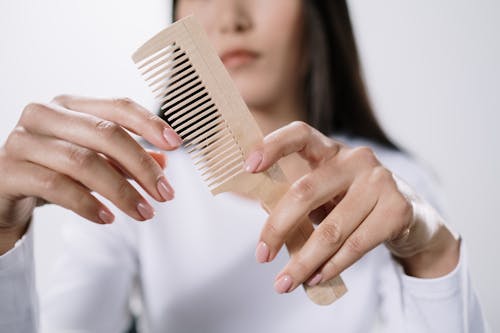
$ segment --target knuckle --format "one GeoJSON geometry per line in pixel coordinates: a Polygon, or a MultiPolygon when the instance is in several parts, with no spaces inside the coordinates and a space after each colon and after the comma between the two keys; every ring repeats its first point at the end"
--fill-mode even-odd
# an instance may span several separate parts
{"type": "Polygon", "coordinates": [[[314,269],[310,263],[309,265],[309,261],[304,258],[300,256],[297,256],[294,262],[295,270],[297,273],[303,276],[309,276],[311,271],[314,269]]]}
{"type": "Polygon", "coordinates": [[[55,172],[50,172],[40,177],[39,182],[40,187],[43,192],[53,192],[58,190],[61,186],[63,182],[63,176],[55,172]]]}
{"type": "Polygon", "coordinates": [[[313,198],[315,191],[315,185],[313,180],[308,175],[295,182],[291,187],[290,191],[292,198],[296,201],[304,202],[305,201],[309,201],[313,198]]]}
{"type": "Polygon", "coordinates": [[[323,223],[318,229],[320,240],[328,245],[326,246],[334,247],[338,247],[341,243],[343,238],[342,233],[339,222],[336,221],[332,223],[323,223]]]}
{"type": "Polygon", "coordinates": [[[95,123],[95,127],[99,135],[107,139],[113,138],[117,136],[121,135],[121,130],[120,126],[113,122],[106,120],[100,120],[95,123]]]}
{"type": "Polygon", "coordinates": [[[83,188],[79,188],[73,196],[71,202],[74,206],[71,210],[85,212],[89,215],[96,210],[96,201],[94,197],[87,191],[86,192],[83,188]]]}
{"type": "Polygon", "coordinates": [[[390,184],[394,183],[393,175],[392,174],[389,170],[384,167],[380,166],[373,168],[371,175],[370,176],[370,181],[374,184],[378,185],[385,184],[390,184]]]}
{"type": "Polygon", "coordinates": [[[334,258],[330,258],[323,266],[322,270],[324,273],[324,280],[328,280],[331,277],[336,276],[340,273],[342,269],[341,268],[334,258]]]}
{"type": "Polygon", "coordinates": [[[357,147],[352,150],[352,156],[356,161],[360,161],[368,165],[374,166],[375,165],[379,164],[375,154],[373,150],[369,147],[365,146],[359,146],[361,147],[357,147]]]}
{"type": "Polygon", "coordinates": [[[154,122],[163,125],[165,125],[165,122],[161,120],[161,118],[157,115],[153,113],[149,112],[147,112],[146,115],[146,121],[150,122],[154,122]]]}
{"type": "Polygon", "coordinates": [[[139,163],[140,170],[146,170],[156,172],[157,167],[157,163],[149,154],[144,151],[144,152],[139,155],[139,159],[138,163],[139,163]]]}
{"type": "Polygon", "coordinates": [[[264,230],[264,235],[266,235],[270,238],[274,240],[281,240],[286,237],[286,233],[275,225],[274,223],[270,222],[266,224],[264,230]]]}
{"type": "Polygon", "coordinates": [[[20,126],[16,126],[8,136],[5,143],[5,147],[6,151],[10,154],[16,152],[21,142],[25,137],[27,134],[26,130],[22,127],[20,126]]]}
{"type": "Polygon", "coordinates": [[[52,100],[55,104],[64,105],[68,102],[67,101],[72,97],[69,95],[65,94],[62,94],[55,96],[52,100]]]}
{"type": "Polygon", "coordinates": [[[128,181],[124,179],[121,179],[123,180],[117,182],[116,189],[116,193],[117,199],[120,203],[125,204],[129,207],[134,207],[138,199],[136,199],[136,192],[128,181]]]}
{"type": "Polygon", "coordinates": [[[47,110],[48,108],[47,106],[41,103],[32,102],[25,106],[22,112],[21,116],[21,120],[29,120],[33,118],[34,116],[39,114],[42,112],[47,110]]]}
{"type": "MultiPolygon", "coordinates": [[[[7,155],[5,147],[0,147],[0,174],[3,175],[7,175],[12,174],[11,158],[9,158],[8,153],[7,155]]],[[[4,177],[0,177],[0,181],[6,178],[4,177]]]]}
{"type": "Polygon", "coordinates": [[[361,257],[364,253],[364,248],[363,244],[364,240],[363,241],[363,236],[358,234],[359,235],[353,235],[346,241],[345,245],[349,252],[353,254],[356,257],[361,257]]]}
{"type": "Polygon", "coordinates": [[[85,169],[91,166],[96,163],[98,158],[97,154],[87,149],[75,146],[71,146],[68,150],[68,158],[71,164],[81,169],[85,169]]]}
{"type": "Polygon", "coordinates": [[[298,135],[302,137],[306,137],[311,134],[311,127],[306,123],[302,121],[293,121],[290,125],[298,135]]]}
{"type": "Polygon", "coordinates": [[[118,108],[131,108],[136,106],[136,103],[131,99],[127,97],[123,97],[119,98],[116,98],[112,100],[113,104],[118,108]]]}

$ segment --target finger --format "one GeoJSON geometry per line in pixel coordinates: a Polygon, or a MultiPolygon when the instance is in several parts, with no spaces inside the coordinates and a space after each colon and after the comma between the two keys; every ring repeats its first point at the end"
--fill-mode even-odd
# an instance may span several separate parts
{"type": "MultiPolygon", "coordinates": [[[[164,153],[148,150],[146,150],[149,155],[158,163],[163,170],[166,168],[167,162],[167,157],[164,153]]],[[[123,167],[119,165],[119,163],[109,158],[103,154],[99,154],[102,158],[106,160],[112,167],[125,177],[129,179],[133,179],[133,178],[123,167]]]]}
{"type": "MultiPolygon", "coordinates": [[[[303,247],[296,255],[292,257],[287,265],[277,276],[277,281],[283,278],[293,283],[288,290],[276,290],[280,292],[290,291],[305,281],[324,263],[338,250],[374,208],[377,202],[379,192],[378,188],[371,186],[367,186],[366,179],[363,177],[354,182],[348,190],[344,197],[338,204],[313,232],[303,247]]],[[[281,283],[277,283],[277,287],[281,286],[281,283]]]]}
{"type": "Polygon", "coordinates": [[[151,219],[154,215],[154,210],[138,191],[104,159],[96,153],[83,147],[64,141],[40,135],[25,132],[24,134],[19,134],[15,144],[9,144],[7,149],[11,155],[43,166],[73,178],[87,188],[96,191],[111,201],[120,209],[133,218],[141,221],[151,219]]]}
{"type": "Polygon", "coordinates": [[[7,166],[9,177],[2,177],[1,183],[9,193],[18,198],[29,196],[38,197],[44,201],[53,203],[60,206],[68,209],[88,220],[101,224],[108,224],[113,222],[114,216],[112,212],[86,189],[82,186],[67,176],[63,175],[39,165],[24,161],[18,161],[7,166]]]}
{"type": "Polygon", "coordinates": [[[161,152],[154,151],[150,150],[146,150],[150,155],[160,166],[163,170],[166,168],[167,164],[167,155],[166,155],[161,152]]]}
{"type": "Polygon", "coordinates": [[[118,124],[143,137],[152,144],[162,149],[171,150],[179,147],[181,143],[181,139],[173,130],[170,126],[157,115],[149,111],[140,105],[128,98],[108,99],[100,99],[77,96],[63,95],[54,98],[54,102],[70,110],[87,113],[95,116],[99,118],[108,120],[118,124]]]}
{"type": "Polygon", "coordinates": [[[115,123],[97,118],[92,115],[70,111],[54,105],[47,105],[35,104],[26,108],[20,121],[20,126],[26,128],[29,132],[58,138],[106,155],[119,163],[134,180],[139,184],[154,198],[158,201],[169,200],[175,193],[166,179],[160,166],[125,130],[115,123]]]}
{"type": "Polygon", "coordinates": [[[250,153],[245,163],[245,170],[248,172],[260,172],[266,170],[281,158],[296,152],[303,158],[308,161],[313,168],[317,166],[319,162],[334,157],[343,145],[341,143],[328,138],[315,129],[304,123],[296,121],[273,132],[264,138],[263,144],[254,151],[250,153]]]}
{"type": "Polygon", "coordinates": [[[388,239],[394,234],[395,230],[400,230],[401,221],[398,217],[402,215],[395,213],[393,205],[385,203],[383,203],[376,206],[372,212],[359,227],[359,228],[350,235],[339,250],[321,267],[319,274],[321,278],[315,280],[316,284],[328,280],[333,277],[338,275],[359,260],[365,254],[388,239]]]}
{"type": "Polygon", "coordinates": [[[267,258],[263,255],[259,255],[258,259],[268,259],[260,262],[272,261],[275,257],[288,237],[293,232],[304,216],[306,216],[317,207],[329,201],[333,197],[346,192],[352,180],[348,174],[337,172],[332,166],[323,166],[304,176],[293,184],[287,192],[280,200],[269,216],[261,232],[259,245],[267,247],[269,254],[267,258]],[[324,179],[330,179],[326,183],[324,179]],[[334,178],[330,175],[336,175],[334,178]]]}

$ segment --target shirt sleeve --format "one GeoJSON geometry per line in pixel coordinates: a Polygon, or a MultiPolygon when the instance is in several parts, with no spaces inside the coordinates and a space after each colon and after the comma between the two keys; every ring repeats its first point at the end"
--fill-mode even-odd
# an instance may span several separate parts
{"type": "Polygon", "coordinates": [[[461,241],[459,262],[454,270],[445,276],[432,279],[422,279],[406,275],[401,265],[395,265],[401,281],[406,332],[471,332],[478,333],[487,332],[485,321],[477,298],[474,292],[468,272],[466,254],[464,243],[461,241]]]}
{"type": "Polygon", "coordinates": [[[38,324],[38,300],[35,285],[33,248],[33,228],[31,223],[26,233],[21,239],[17,241],[14,247],[6,253],[0,256],[0,332],[11,332],[28,333],[37,332],[38,324]]]}
{"type": "MultiPolygon", "coordinates": [[[[387,249],[387,262],[380,269],[379,291],[381,296],[381,305],[380,312],[384,327],[387,327],[389,332],[452,332],[477,333],[488,332],[487,325],[470,279],[466,255],[466,249],[463,239],[460,245],[460,254],[459,261],[454,270],[445,276],[433,279],[422,279],[406,275],[402,266],[393,259],[387,249]]],[[[409,156],[398,152],[379,149],[378,153],[383,164],[409,184],[421,197],[429,202],[447,221],[446,207],[443,203],[441,192],[436,184],[436,180],[428,170],[417,163],[409,156]]]]}
{"type": "Polygon", "coordinates": [[[48,290],[40,291],[41,324],[41,332],[51,332],[70,331],[104,333],[125,332],[130,324],[131,317],[129,301],[137,275],[137,259],[131,243],[132,239],[127,231],[127,226],[132,223],[129,219],[123,219],[118,213],[115,222],[110,225],[98,225],[81,219],[70,221],[63,228],[63,252],[56,262],[48,290]]]}

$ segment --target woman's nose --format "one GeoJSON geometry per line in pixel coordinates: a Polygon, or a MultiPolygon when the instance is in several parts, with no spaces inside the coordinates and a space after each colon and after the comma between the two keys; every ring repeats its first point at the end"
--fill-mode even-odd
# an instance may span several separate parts
{"type": "Polygon", "coordinates": [[[217,31],[222,34],[233,33],[242,33],[246,32],[252,28],[253,24],[250,9],[250,4],[251,0],[222,0],[218,1],[219,5],[217,9],[218,17],[216,20],[217,31]]]}

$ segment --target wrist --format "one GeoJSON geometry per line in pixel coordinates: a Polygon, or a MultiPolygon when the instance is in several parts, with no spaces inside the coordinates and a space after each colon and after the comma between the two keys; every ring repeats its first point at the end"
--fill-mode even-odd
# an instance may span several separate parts
{"type": "Polygon", "coordinates": [[[408,257],[396,257],[403,267],[406,274],[419,278],[435,278],[443,276],[451,272],[458,264],[460,252],[460,240],[458,236],[453,233],[444,225],[442,225],[427,246],[420,251],[408,257]]]}
{"type": "Polygon", "coordinates": [[[6,228],[7,227],[0,227],[0,256],[6,253],[14,247],[16,242],[24,235],[31,221],[31,218],[26,224],[18,226],[6,228]]]}

